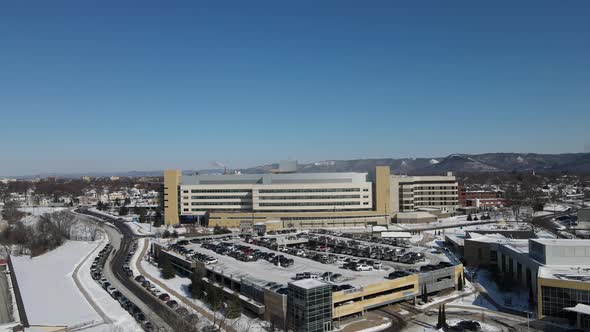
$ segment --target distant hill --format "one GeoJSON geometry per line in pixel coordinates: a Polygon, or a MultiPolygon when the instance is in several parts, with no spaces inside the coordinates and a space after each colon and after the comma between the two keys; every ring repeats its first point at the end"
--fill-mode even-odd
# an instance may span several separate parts
{"type": "MultiPolygon", "coordinates": [[[[527,171],[534,170],[539,173],[556,172],[590,173],[590,153],[548,154],[522,153],[486,153],[484,154],[453,154],[445,157],[423,158],[402,158],[398,159],[390,158],[343,160],[328,160],[298,165],[298,172],[306,173],[317,172],[366,172],[374,170],[375,166],[385,165],[390,167],[393,173],[398,174],[420,175],[433,174],[443,174],[447,172],[453,172],[457,174],[469,173],[527,171]]],[[[109,176],[135,177],[148,176],[163,176],[163,170],[156,170],[152,171],[103,172],[57,173],[45,173],[27,176],[21,176],[17,178],[25,178],[55,176],[65,178],[78,178],[84,176],[102,177],[109,176]]],[[[270,164],[237,170],[244,174],[268,173],[270,170],[278,168],[278,164],[270,164]]],[[[184,170],[182,174],[221,174],[225,171],[222,167],[213,169],[191,170],[184,170]]]]}
{"type": "MultiPolygon", "coordinates": [[[[385,165],[390,167],[392,172],[398,174],[411,174],[415,175],[426,174],[443,174],[447,172],[462,173],[503,172],[521,171],[552,172],[561,172],[590,173],[590,153],[552,154],[512,153],[487,153],[474,155],[464,154],[454,154],[446,157],[426,158],[403,158],[399,159],[389,158],[348,160],[329,160],[298,165],[298,171],[306,173],[313,172],[365,172],[373,170],[377,166],[385,165]]],[[[246,174],[265,173],[279,166],[276,164],[252,167],[240,171],[246,174]]]]}

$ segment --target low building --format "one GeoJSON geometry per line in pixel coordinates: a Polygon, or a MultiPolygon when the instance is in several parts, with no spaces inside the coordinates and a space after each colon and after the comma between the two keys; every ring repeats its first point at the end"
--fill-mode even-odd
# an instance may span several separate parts
{"type": "Polygon", "coordinates": [[[431,223],[437,221],[437,217],[429,212],[418,211],[420,212],[402,212],[394,214],[393,220],[395,223],[406,224],[420,224],[431,223]]]}
{"type": "Polygon", "coordinates": [[[513,239],[497,234],[478,235],[472,233],[470,238],[464,238],[465,265],[470,266],[490,266],[495,265],[501,273],[508,274],[515,283],[521,287],[530,289],[532,297],[536,299],[537,318],[562,322],[574,322],[577,313],[563,309],[567,307],[574,307],[578,304],[590,305],[590,240],[568,239],[513,239]]]}

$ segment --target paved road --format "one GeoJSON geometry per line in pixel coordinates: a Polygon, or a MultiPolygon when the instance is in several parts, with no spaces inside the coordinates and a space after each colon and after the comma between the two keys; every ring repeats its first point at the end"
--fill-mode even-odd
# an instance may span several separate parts
{"type": "Polygon", "coordinates": [[[153,296],[132,279],[128,278],[123,269],[124,261],[130,249],[133,240],[141,237],[134,234],[130,228],[122,222],[115,218],[94,213],[82,208],[77,211],[92,216],[111,222],[117,230],[115,232],[112,227],[105,227],[110,238],[115,249],[107,261],[103,273],[107,274],[106,278],[115,282],[114,286],[139,307],[154,324],[158,326],[164,331],[187,331],[190,329],[186,326],[182,326],[184,321],[163,302],[153,296]]]}
{"type": "MultiPolygon", "coordinates": [[[[117,258],[122,256],[123,261],[126,255],[119,255],[117,254],[125,252],[125,248],[122,248],[122,235],[114,228],[107,226],[106,230],[114,250],[108,258],[103,269],[103,276],[117,289],[127,298],[141,309],[149,320],[157,326],[162,328],[161,331],[172,331],[168,324],[160,318],[159,314],[148,305],[144,301],[141,297],[136,295],[138,284],[132,285],[137,287],[129,288],[128,283],[121,282],[121,277],[128,281],[130,281],[125,274],[121,275],[112,267],[117,263],[117,258]]],[[[141,289],[139,294],[144,293],[143,289],[141,289]]],[[[129,244],[125,244],[128,249],[129,244]]]]}
{"type": "Polygon", "coordinates": [[[571,214],[571,212],[561,212],[559,213],[553,214],[545,216],[537,217],[533,218],[531,222],[534,226],[545,229],[559,238],[568,238],[561,234],[557,228],[557,226],[553,223],[552,219],[561,216],[571,214]]]}

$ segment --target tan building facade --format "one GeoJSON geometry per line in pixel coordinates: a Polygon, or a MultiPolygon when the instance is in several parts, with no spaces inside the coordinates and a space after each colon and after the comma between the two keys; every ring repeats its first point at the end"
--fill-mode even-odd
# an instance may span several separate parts
{"type": "Polygon", "coordinates": [[[390,188],[391,204],[391,210],[393,213],[406,212],[411,212],[423,210],[438,210],[442,215],[454,213],[459,206],[458,197],[458,183],[455,177],[450,173],[445,176],[410,176],[392,175],[390,188]]]}
{"type": "Polygon", "coordinates": [[[388,223],[390,206],[389,167],[377,167],[374,176],[364,173],[283,173],[248,175],[182,175],[180,171],[166,171],[164,178],[164,190],[165,220],[166,224],[178,224],[180,220],[208,214],[209,226],[239,227],[242,222],[256,223],[272,221],[278,222],[281,228],[299,228],[363,226],[388,223]]]}

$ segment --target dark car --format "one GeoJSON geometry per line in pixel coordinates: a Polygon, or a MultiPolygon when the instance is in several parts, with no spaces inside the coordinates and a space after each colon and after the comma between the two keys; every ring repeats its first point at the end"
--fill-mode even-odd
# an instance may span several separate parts
{"type": "Polygon", "coordinates": [[[194,313],[185,317],[185,319],[189,324],[193,324],[193,325],[198,323],[199,319],[198,315],[194,313]]]}
{"type": "Polygon", "coordinates": [[[164,294],[161,294],[157,297],[161,300],[164,301],[168,301],[170,300],[170,296],[166,293],[162,293],[164,294]]]}
{"type": "Polygon", "coordinates": [[[468,331],[481,331],[481,325],[479,322],[470,320],[464,320],[466,321],[461,321],[455,325],[461,329],[468,331]]]}
{"type": "Polygon", "coordinates": [[[175,309],[179,307],[178,301],[177,303],[175,300],[169,300],[171,301],[167,301],[166,304],[166,306],[167,304],[170,308],[175,309]]]}
{"type": "Polygon", "coordinates": [[[175,310],[177,314],[183,317],[189,315],[190,313],[190,312],[187,308],[183,307],[179,307],[175,310]]]}
{"type": "Polygon", "coordinates": [[[141,275],[136,276],[134,279],[136,280],[134,281],[140,282],[141,282],[141,283],[145,281],[145,277],[141,275]]]}
{"type": "Polygon", "coordinates": [[[154,324],[148,321],[144,321],[141,326],[144,331],[148,332],[155,331],[155,328],[154,324]]]}
{"type": "Polygon", "coordinates": [[[140,312],[136,314],[135,313],[134,318],[135,318],[137,322],[141,323],[145,321],[146,319],[145,315],[141,312],[140,312]]]}

